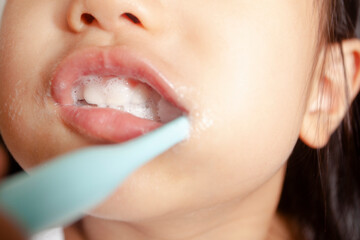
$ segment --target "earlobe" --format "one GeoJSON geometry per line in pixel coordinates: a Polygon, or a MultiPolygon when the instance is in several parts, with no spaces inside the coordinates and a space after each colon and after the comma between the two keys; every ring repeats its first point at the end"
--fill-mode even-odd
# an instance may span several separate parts
{"type": "Polygon", "coordinates": [[[360,84],[360,40],[356,39],[342,41],[342,44],[333,44],[328,47],[325,56],[325,62],[323,74],[318,74],[320,77],[313,79],[307,107],[305,112],[300,135],[300,139],[309,146],[313,148],[321,148],[325,146],[333,133],[341,123],[353,100],[359,92],[360,84]],[[341,53],[341,47],[343,51],[341,53]]]}

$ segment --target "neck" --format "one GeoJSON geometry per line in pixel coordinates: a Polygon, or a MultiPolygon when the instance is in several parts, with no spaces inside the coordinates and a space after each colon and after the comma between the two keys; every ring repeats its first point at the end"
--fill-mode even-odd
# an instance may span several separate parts
{"type": "MultiPolygon", "coordinates": [[[[167,216],[166,219],[153,219],[142,222],[121,222],[101,219],[89,216],[86,217],[74,227],[66,230],[66,233],[71,234],[76,227],[84,239],[95,240],[105,239],[110,240],[114,239],[141,240],[211,240],[225,239],[228,240],[236,239],[263,240],[269,238],[269,233],[274,234],[273,228],[279,229],[279,221],[276,217],[276,210],[281,192],[284,177],[285,167],[284,167],[266,183],[245,198],[241,197],[224,202],[183,215],[179,215],[171,217],[167,216]]],[[[270,239],[275,239],[273,235],[270,239]]]]}

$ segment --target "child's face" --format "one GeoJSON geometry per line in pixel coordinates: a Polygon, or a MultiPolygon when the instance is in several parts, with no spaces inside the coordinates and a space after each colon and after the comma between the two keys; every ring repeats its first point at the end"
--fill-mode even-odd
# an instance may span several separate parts
{"type": "MultiPolygon", "coordinates": [[[[176,101],[188,111],[193,129],[189,139],[146,165],[129,178],[108,202],[94,212],[97,216],[119,219],[126,221],[180,215],[230,200],[241,199],[262,188],[268,182],[282,174],[282,170],[298,138],[308,93],[307,86],[314,59],[317,30],[314,22],[313,1],[263,0],[224,0],[160,1],[65,0],[59,1],[37,0],[28,1],[12,0],[7,3],[2,24],[0,54],[0,131],[8,147],[21,166],[29,168],[59,154],[95,143],[109,142],[100,131],[106,131],[105,126],[92,126],[100,132],[95,139],[93,133],[84,133],[81,123],[74,123],[62,114],[56,91],[51,83],[58,65],[67,55],[96,46],[110,46],[110,52],[116,46],[134,54],[152,65],[172,84],[176,101]],[[83,13],[92,14],[96,19],[90,25],[80,21],[83,13]],[[135,15],[142,23],[137,25],[121,15],[127,12],[135,15]]],[[[88,124],[99,124],[96,119],[88,124]]]]}

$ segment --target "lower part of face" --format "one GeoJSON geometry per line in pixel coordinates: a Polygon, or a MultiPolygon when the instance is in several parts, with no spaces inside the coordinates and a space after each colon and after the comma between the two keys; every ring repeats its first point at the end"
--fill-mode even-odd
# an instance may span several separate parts
{"type": "MultiPolygon", "coordinates": [[[[242,198],[259,188],[276,174],[284,165],[298,138],[306,96],[306,89],[315,51],[315,38],[314,15],[311,1],[264,0],[254,1],[233,0],[229,1],[168,1],[162,4],[155,2],[139,1],[137,6],[143,10],[129,9],[143,23],[142,28],[132,22],[103,26],[99,24],[87,25],[78,33],[70,29],[67,17],[73,9],[71,0],[56,1],[36,0],[31,1],[13,0],[8,2],[2,24],[0,54],[0,131],[8,147],[21,166],[27,169],[42,163],[55,156],[97,142],[76,131],[62,121],[57,105],[50,93],[50,82],[55,68],[64,57],[82,48],[97,46],[124,46],[146,57],[172,84],[180,100],[187,110],[191,120],[192,130],[190,138],[143,167],[130,177],[104,205],[92,214],[102,217],[128,221],[149,219],[169,214],[188,212],[231,199],[242,198]]],[[[92,13],[101,24],[107,7],[122,12],[121,3],[109,0],[92,13]]],[[[88,1],[95,6],[103,3],[99,1],[88,1]]]]}

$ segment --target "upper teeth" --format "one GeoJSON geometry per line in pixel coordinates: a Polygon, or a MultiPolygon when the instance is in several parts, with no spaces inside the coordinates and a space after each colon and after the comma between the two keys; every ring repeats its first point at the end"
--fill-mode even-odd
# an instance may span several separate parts
{"type": "Polygon", "coordinates": [[[142,118],[165,122],[169,121],[181,115],[181,111],[168,103],[164,104],[165,100],[155,91],[147,85],[140,83],[135,86],[130,86],[129,81],[125,79],[116,77],[112,77],[105,79],[103,77],[95,76],[85,76],[79,79],[79,83],[73,90],[73,96],[74,102],[78,104],[84,101],[89,104],[98,106],[99,107],[106,107],[115,108],[127,112],[136,116],[142,118]]]}

